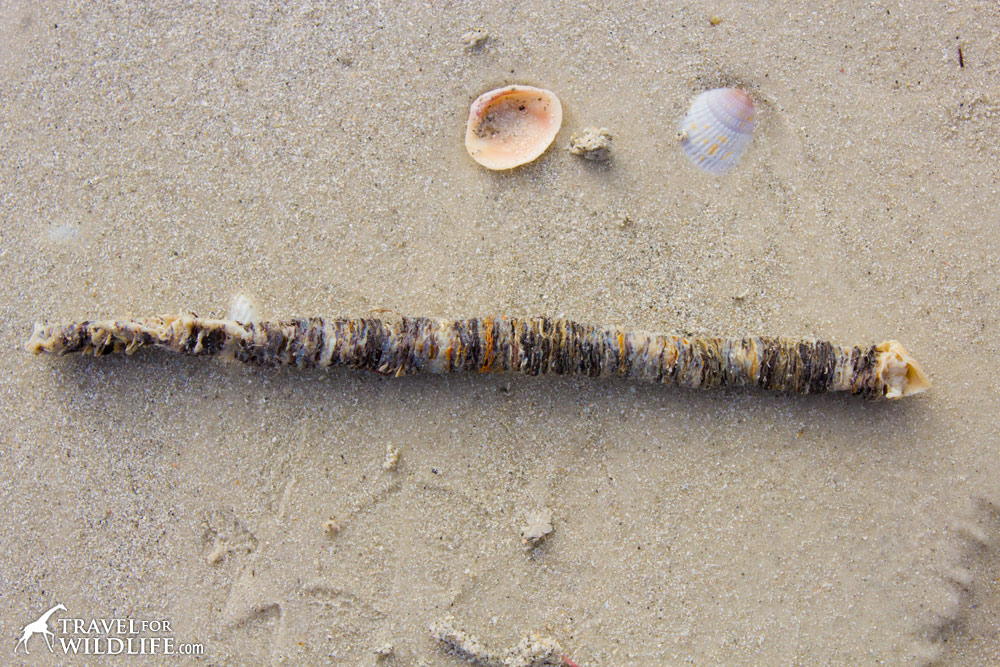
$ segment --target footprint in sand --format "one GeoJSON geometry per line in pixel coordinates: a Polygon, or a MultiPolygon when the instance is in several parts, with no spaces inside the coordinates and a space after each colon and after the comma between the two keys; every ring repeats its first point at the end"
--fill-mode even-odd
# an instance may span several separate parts
{"type": "Polygon", "coordinates": [[[932,665],[1000,665],[1000,504],[980,498],[975,500],[975,510],[971,518],[958,526],[962,542],[958,550],[958,561],[947,576],[958,595],[958,602],[928,635],[935,657],[928,661],[932,665]]]}

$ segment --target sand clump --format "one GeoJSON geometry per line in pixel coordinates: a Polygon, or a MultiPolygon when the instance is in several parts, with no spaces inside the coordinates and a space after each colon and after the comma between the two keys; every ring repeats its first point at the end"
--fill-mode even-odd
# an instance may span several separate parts
{"type": "Polygon", "coordinates": [[[568,149],[570,153],[591,161],[604,162],[611,158],[612,136],[606,128],[588,127],[583,130],[572,135],[569,142],[568,149]]]}
{"type": "Polygon", "coordinates": [[[442,644],[443,648],[450,653],[482,667],[537,667],[562,666],[567,664],[562,655],[562,648],[556,640],[550,637],[531,634],[520,639],[518,643],[503,653],[497,653],[487,648],[479,638],[457,627],[455,618],[450,615],[431,624],[429,629],[432,637],[442,644]]]}

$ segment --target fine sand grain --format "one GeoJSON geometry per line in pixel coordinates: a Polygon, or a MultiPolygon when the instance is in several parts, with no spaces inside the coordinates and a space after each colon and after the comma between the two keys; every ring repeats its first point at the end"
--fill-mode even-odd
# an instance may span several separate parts
{"type": "MultiPolygon", "coordinates": [[[[498,653],[533,635],[555,643],[580,667],[676,664],[999,664],[1000,442],[1000,41],[993,3],[641,3],[336,3],[0,2],[0,490],[7,511],[0,514],[1,662],[30,660],[10,653],[24,626],[58,603],[48,627],[65,640],[58,618],[169,619],[175,640],[204,644],[204,664],[459,665],[427,628],[449,616],[498,653]],[[237,293],[251,296],[263,318],[364,315],[374,309],[447,318],[544,315],[650,331],[815,337],[847,344],[900,339],[935,382],[929,392],[897,402],[870,403],[843,396],[788,396],[746,391],[692,392],[616,381],[464,375],[385,378],[371,374],[252,368],[143,350],[130,358],[35,358],[21,348],[35,324],[175,312],[223,316],[237,293]],[[563,127],[545,155],[516,171],[488,172],[471,160],[462,144],[469,103],[486,90],[514,83],[551,88],[564,104],[563,127]],[[675,130],[693,95],[723,85],[746,88],[760,111],[753,141],[737,168],[721,179],[703,175],[678,150],[675,130]],[[565,150],[571,135],[592,125],[615,136],[612,161],[584,161],[565,150]],[[555,531],[529,550],[519,532],[538,511],[550,511],[555,531]]],[[[66,664],[66,658],[33,636],[30,664],[66,664]]],[[[186,664],[184,659],[148,657],[148,664],[186,664]]]]}

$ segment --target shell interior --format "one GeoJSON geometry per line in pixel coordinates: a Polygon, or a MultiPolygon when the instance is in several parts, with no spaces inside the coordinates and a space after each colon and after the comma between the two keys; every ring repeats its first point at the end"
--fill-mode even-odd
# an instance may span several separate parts
{"type": "Polygon", "coordinates": [[[495,170],[509,169],[532,161],[541,155],[553,141],[561,125],[562,117],[562,107],[558,97],[550,91],[528,86],[509,86],[485,93],[475,100],[470,109],[465,141],[470,156],[484,167],[495,170]]]}
{"type": "Polygon", "coordinates": [[[735,166],[750,142],[755,123],[755,110],[753,102],[747,93],[742,90],[733,88],[722,88],[702,92],[693,102],[679,129],[682,149],[691,161],[702,170],[718,175],[726,173],[735,166]]]}

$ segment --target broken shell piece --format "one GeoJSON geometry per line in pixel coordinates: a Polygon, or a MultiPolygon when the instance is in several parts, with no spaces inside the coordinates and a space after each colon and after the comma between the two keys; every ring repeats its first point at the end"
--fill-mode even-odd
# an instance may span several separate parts
{"type": "Polygon", "coordinates": [[[232,298],[227,319],[243,323],[249,323],[259,320],[259,309],[256,300],[252,297],[243,293],[238,293],[232,298]]]}
{"type": "Polygon", "coordinates": [[[550,91],[528,86],[512,85],[485,93],[476,99],[471,106],[465,141],[466,147],[471,157],[482,166],[494,170],[508,169],[531,162],[540,156],[554,140],[562,121],[562,108],[558,97],[550,91]]]}
{"type": "Polygon", "coordinates": [[[606,128],[589,127],[571,136],[568,149],[571,154],[581,156],[588,160],[601,161],[607,161],[610,157],[611,143],[612,137],[606,128]]]}
{"type": "Polygon", "coordinates": [[[744,90],[733,88],[720,88],[701,93],[693,102],[679,129],[679,139],[684,152],[695,165],[707,172],[718,175],[725,174],[735,166],[750,142],[755,123],[755,109],[753,101],[744,90]]]}
{"type": "Polygon", "coordinates": [[[462,43],[468,51],[478,50],[489,37],[488,33],[485,29],[479,28],[475,28],[468,31],[462,35],[461,40],[462,43]]]}
{"type": "Polygon", "coordinates": [[[545,508],[540,511],[526,516],[527,521],[527,525],[521,528],[522,542],[532,547],[538,546],[547,536],[553,532],[552,517],[552,511],[545,508]]]}
{"type": "Polygon", "coordinates": [[[401,455],[399,449],[390,443],[386,445],[384,458],[382,462],[382,468],[388,471],[395,470],[398,465],[401,455]]]}

